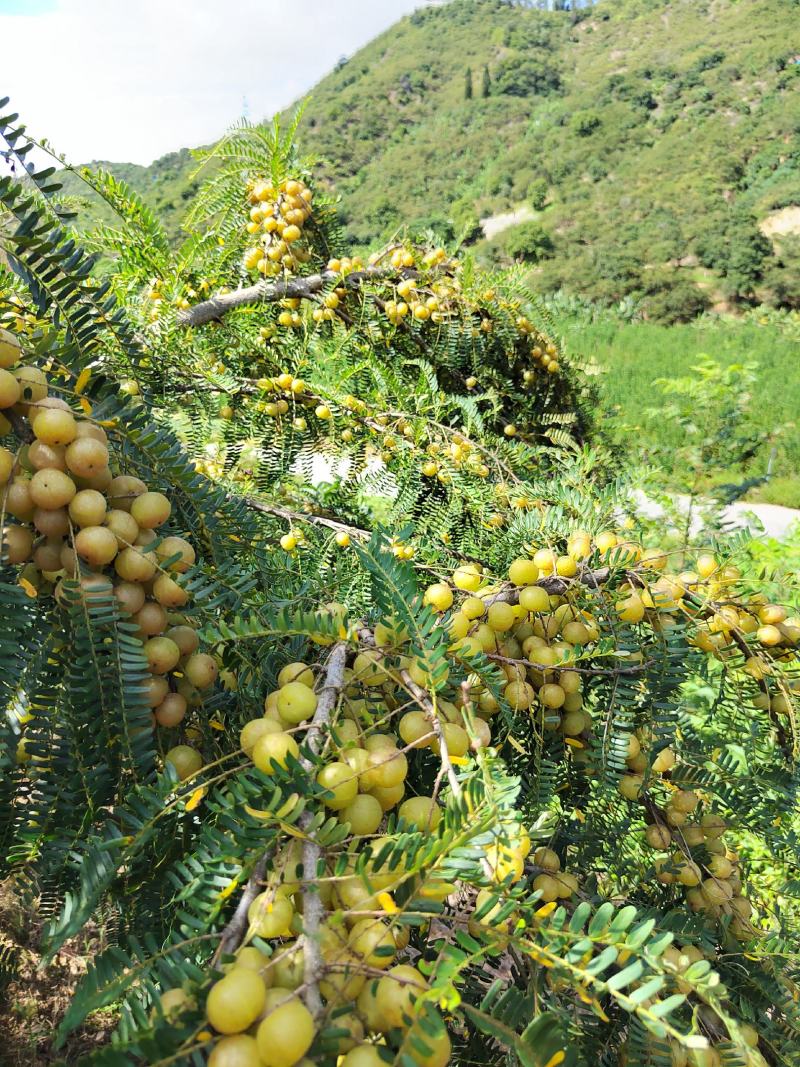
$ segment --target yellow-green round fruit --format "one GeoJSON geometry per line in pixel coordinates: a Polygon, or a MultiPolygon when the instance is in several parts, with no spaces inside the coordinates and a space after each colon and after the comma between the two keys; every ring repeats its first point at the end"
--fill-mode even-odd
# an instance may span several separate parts
{"type": "Polygon", "coordinates": [[[207,1067],[261,1067],[261,1062],[255,1038],[249,1035],[240,1033],[221,1038],[215,1045],[207,1061],[207,1067]]]}
{"type": "Polygon", "coordinates": [[[316,783],[326,790],[329,795],[323,796],[323,803],[333,810],[340,810],[346,807],[354,801],[358,792],[358,778],[354,771],[347,763],[335,761],[326,765],[319,770],[316,783]]]}
{"type": "Polygon", "coordinates": [[[20,399],[21,393],[20,383],[15,375],[3,368],[0,368],[0,409],[5,409],[13,406],[20,399]]]}
{"type": "Polygon", "coordinates": [[[362,836],[371,835],[377,832],[383,818],[383,809],[378,799],[374,796],[367,794],[359,794],[353,801],[341,810],[339,817],[343,823],[349,823],[351,833],[355,836],[362,836]]]}
{"type": "Polygon", "coordinates": [[[468,592],[474,592],[478,590],[481,584],[481,574],[476,564],[464,564],[456,569],[453,573],[453,584],[460,590],[468,592]]]}
{"type": "Polygon", "coordinates": [[[141,529],[154,529],[164,523],[169,517],[171,513],[171,505],[169,500],[163,493],[147,491],[137,496],[131,504],[130,513],[141,529]]]}
{"type": "Polygon", "coordinates": [[[279,690],[276,702],[279,715],[285,721],[292,724],[298,724],[312,717],[317,707],[317,697],[313,690],[304,682],[297,680],[282,684],[279,690]]]}
{"type": "Polygon", "coordinates": [[[283,733],[280,724],[269,718],[263,717],[251,721],[245,724],[240,733],[240,745],[246,755],[252,758],[255,746],[262,736],[268,734],[283,733]]]}
{"type": "Polygon", "coordinates": [[[400,1028],[410,1024],[414,1016],[413,1004],[420,994],[428,989],[428,984],[416,968],[407,964],[400,964],[391,968],[384,977],[379,980],[375,997],[377,1010],[385,1029],[400,1028]]]}
{"type": "Polygon", "coordinates": [[[269,961],[269,957],[255,947],[249,945],[240,948],[236,956],[233,966],[247,969],[255,971],[260,974],[266,985],[270,985],[272,981],[272,972],[273,968],[268,967],[269,961]]]}
{"type": "Polygon", "coordinates": [[[672,839],[672,835],[668,827],[660,824],[652,824],[647,827],[645,831],[645,838],[649,846],[655,849],[662,851],[667,849],[671,843],[672,839]]]}
{"type": "Polygon", "coordinates": [[[178,745],[169,750],[165,757],[165,763],[170,763],[175,770],[179,779],[183,781],[200,770],[203,765],[202,755],[196,750],[187,745],[178,745]]]}
{"type": "Polygon", "coordinates": [[[208,688],[216,681],[219,671],[217,664],[213,657],[204,653],[195,653],[189,657],[184,668],[184,676],[192,685],[201,690],[208,688]]]}
{"type": "Polygon", "coordinates": [[[415,1022],[414,1026],[410,1029],[404,1046],[417,1067],[446,1067],[451,1061],[451,1054],[452,1050],[449,1036],[443,1025],[434,1036],[430,1035],[420,1022],[415,1022]],[[424,1046],[426,1051],[421,1050],[424,1046]]]}
{"type": "Polygon", "coordinates": [[[366,965],[383,970],[389,967],[396,952],[396,945],[392,932],[389,927],[376,918],[369,917],[356,922],[350,931],[349,942],[352,949],[358,956],[362,957],[366,965]]]}
{"type": "Polygon", "coordinates": [[[546,591],[540,586],[528,586],[520,590],[519,597],[519,603],[526,611],[540,614],[550,611],[550,598],[546,591]]]}
{"type": "Polygon", "coordinates": [[[541,874],[534,879],[533,884],[533,889],[540,892],[542,902],[547,903],[554,901],[561,895],[561,885],[556,876],[549,874],[541,874]]]}
{"type": "Polygon", "coordinates": [[[273,774],[279,768],[287,769],[288,765],[288,757],[292,756],[295,760],[299,760],[299,747],[292,737],[284,732],[266,734],[259,738],[253,749],[252,758],[255,765],[262,773],[273,774]]]}
{"type": "Polygon", "coordinates": [[[401,804],[398,810],[398,817],[419,831],[431,831],[436,829],[442,817],[441,809],[432,797],[419,796],[409,798],[401,804]]]}
{"type": "Polygon", "coordinates": [[[561,866],[561,862],[557,853],[549,848],[544,846],[539,846],[533,853],[532,859],[535,865],[539,867],[546,873],[554,873],[559,871],[561,866]]]}
{"type": "Polygon", "coordinates": [[[91,489],[78,491],[69,503],[69,516],[73,523],[81,527],[98,526],[103,523],[106,517],[106,500],[102,493],[91,489]]]}
{"type": "Polygon", "coordinates": [[[513,561],[509,568],[509,580],[514,584],[518,586],[529,586],[536,582],[539,576],[539,570],[535,563],[529,559],[520,558],[513,561]]]}
{"type": "Polygon", "coordinates": [[[299,662],[293,662],[284,666],[278,674],[278,686],[282,687],[291,682],[302,684],[310,689],[313,689],[314,683],[314,676],[312,671],[306,664],[299,662]]]}
{"type": "MultiPolygon", "coordinates": [[[[164,566],[164,562],[173,558],[173,562],[169,563],[166,569],[172,572],[184,573],[196,562],[196,554],[192,545],[186,539],[176,536],[168,536],[163,539],[156,549],[156,554],[164,566]]],[[[132,516],[130,520],[135,521],[132,516]]]]}
{"type": "Polygon", "coordinates": [[[259,1025],[256,1036],[262,1067],[290,1067],[303,1057],[313,1042],[315,1031],[314,1019],[300,999],[286,991],[275,988],[267,993],[266,1004],[267,1013],[259,1025]]]}
{"type": "Polygon", "coordinates": [[[429,747],[432,739],[432,728],[426,714],[421,711],[411,711],[404,714],[398,725],[398,733],[405,744],[417,748],[429,747]]]}
{"type": "Polygon", "coordinates": [[[94,569],[100,569],[108,564],[116,557],[118,550],[117,540],[113,532],[103,526],[86,526],[77,533],[74,539],[75,552],[94,569]]]}
{"type": "Polygon", "coordinates": [[[174,610],[185,605],[189,599],[189,593],[168,574],[159,574],[153,584],[152,594],[156,600],[167,609],[174,610]]]}
{"type": "Polygon", "coordinates": [[[177,645],[167,637],[152,637],[144,644],[143,651],[151,673],[161,675],[168,673],[176,667],[180,658],[180,651],[177,645]]]}
{"type": "Polygon", "coordinates": [[[180,1015],[187,1008],[193,1006],[193,1002],[186,992],[181,988],[177,987],[172,989],[167,990],[160,996],[159,1001],[161,1011],[166,1018],[173,1019],[180,1015]]]}
{"type": "Polygon", "coordinates": [[[497,602],[490,605],[487,612],[487,622],[489,627],[496,633],[506,632],[514,626],[517,620],[516,614],[512,605],[504,602],[497,602]]]}
{"type": "Polygon", "coordinates": [[[255,897],[248,909],[248,919],[252,932],[257,936],[268,939],[285,936],[290,933],[292,920],[294,916],[294,908],[290,900],[283,896],[279,896],[272,890],[268,890],[255,897]]]}
{"type": "Polygon", "coordinates": [[[158,725],[168,728],[176,726],[185,718],[188,705],[186,699],[180,694],[176,692],[167,694],[164,699],[156,708],[154,713],[158,725]]]}
{"type": "Polygon", "coordinates": [[[14,365],[21,357],[21,348],[14,334],[7,330],[0,328],[0,367],[5,369],[14,365]]]}
{"type": "Polygon", "coordinates": [[[214,1029],[223,1034],[238,1034],[245,1030],[257,1020],[265,1006],[266,994],[265,984],[259,975],[253,971],[242,968],[235,968],[212,986],[206,1002],[206,1013],[208,1021],[214,1029]]]}
{"type": "Polygon", "coordinates": [[[427,604],[434,608],[435,611],[442,612],[447,610],[452,606],[453,600],[453,592],[446,583],[440,582],[433,584],[426,589],[423,600],[427,604]]]}
{"type": "Polygon", "coordinates": [[[91,478],[99,474],[108,466],[109,455],[108,448],[104,443],[89,437],[79,437],[68,445],[65,451],[65,461],[68,469],[77,476],[83,478],[91,478]]]}
{"type": "Polygon", "coordinates": [[[389,676],[383,666],[383,657],[377,649],[368,649],[356,655],[353,665],[353,677],[361,684],[368,687],[378,686],[387,681],[389,676]]]}
{"type": "Polygon", "coordinates": [[[623,775],[618,783],[617,788],[621,795],[629,800],[637,800],[643,787],[643,778],[639,775],[623,775]]]}

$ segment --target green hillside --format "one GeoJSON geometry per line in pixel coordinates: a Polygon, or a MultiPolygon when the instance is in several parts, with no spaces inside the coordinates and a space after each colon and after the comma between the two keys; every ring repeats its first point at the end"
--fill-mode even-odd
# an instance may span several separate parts
{"type": "MultiPolygon", "coordinates": [[[[800,17],[799,0],[606,0],[586,11],[548,13],[500,0],[455,0],[407,16],[323,79],[312,92],[300,136],[304,149],[322,160],[323,171],[341,197],[345,222],[353,242],[363,245],[404,225],[431,226],[452,237],[468,233],[481,255],[501,261],[513,258],[529,261],[537,289],[565,288],[605,302],[633,295],[649,315],[668,321],[689,317],[707,305],[759,299],[792,307],[800,304],[800,214],[785,210],[800,204],[800,58],[791,43],[800,17]],[[486,241],[477,219],[513,211],[519,221],[486,241]],[[778,232],[768,239],[758,228],[769,219],[778,232]]],[[[114,167],[177,227],[195,163],[187,153],[175,153],[146,168],[114,167]]]]}

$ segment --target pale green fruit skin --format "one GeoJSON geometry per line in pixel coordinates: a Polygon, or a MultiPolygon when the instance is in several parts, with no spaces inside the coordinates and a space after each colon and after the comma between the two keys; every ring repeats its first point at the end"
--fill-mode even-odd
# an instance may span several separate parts
{"type": "Polygon", "coordinates": [[[435,802],[430,797],[411,797],[400,805],[398,812],[399,817],[419,830],[435,830],[441,820],[442,814],[441,810],[435,802]]]}
{"type": "Polygon", "coordinates": [[[336,761],[322,768],[317,775],[317,784],[334,795],[325,794],[322,798],[324,804],[334,810],[340,810],[346,807],[356,799],[358,792],[358,777],[351,767],[346,763],[336,761]]]}
{"type": "Polygon", "coordinates": [[[284,936],[290,932],[291,923],[294,916],[294,909],[291,901],[282,896],[277,896],[269,890],[255,897],[248,910],[248,920],[254,934],[264,938],[270,938],[284,936]]]}
{"type": "Polygon", "coordinates": [[[207,1061],[207,1067],[261,1067],[261,1062],[255,1037],[245,1034],[237,1034],[224,1037],[217,1042],[207,1061]]]}
{"type": "Polygon", "coordinates": [[[407,1026],[404,1017],[413,1018],[413,1001],[427,989],[427,984],[416,968],[406,964],[399,964],[388,971],[386,976],[379,980],[376,995],[377,1009],[387,1028],[399,1028],[407,1026]],[[404,980],[404,985],[398,979],[404,980]]]}
{"type": "Polygon", "coordinates": [[[253,749],[252,758],[257,768],[265,774],[273,774],[279,768],[286,769],[288,765],[287,756],[291,755],[294,759],[299,760],[299,748],[293,738],[285,733],[281,732],[274,734],[266,734],[259,738],[253,749]]]}
{"type": "Polygon", "coordinates": [[[187,745],[179,745],[172,748],[167,754],[164,760],[173,766],[182,782],[202,768],[203,762],[201,754],[187,745]]]}
{"type": "Polygon", "coordinates": [[[238,1034],[245,1030],[257,1020],[265,1005],[266,997],[266,987],[260,976],[253,971],[242,968],[235,968],[211,987],[206,1004],[206,1013],[209,1022],[214,1029],[223,1034],[238,1034]]]}
{"type": "Polygon", "coordinates": [[[352,834],[356,836],[364,836],[376,833],[383,819],[383,810],[377,798],[367,794],[361,794],[340,811],[339,817],[342,822],[350,824],[352,834]]]}
{"type": "Polygon", "coordinates": [[[317,699],[316,695],[307,685],[300,681],[289,681],[279,689],[276,703],[278,712],[282,719],[288,723],[298,724],[312,717],[316,709],[317,699]]]}
{"type": "Polygon", "coordinates": [[[314,1039],[315,1027],[313,1017],[300,999],[284,990],[274,989],[267,996],[267,1008],[271,1009],[259,1025],[256,1038],[263,1067],[291,1067],[306,1054],[314,1039]]]}

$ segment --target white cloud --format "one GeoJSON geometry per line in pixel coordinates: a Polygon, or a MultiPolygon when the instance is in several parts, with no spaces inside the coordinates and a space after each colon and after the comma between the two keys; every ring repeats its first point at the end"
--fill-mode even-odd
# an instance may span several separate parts
{"type": "Polygon", "coordinates": [[[351,54],[403,15],[434,0],[55,0],[53,12],[21,16],[0,14],[2,53],[0,97],[8,95],[33,136],[44,136],[73,163],[98,159],[146,163],[170,150],[212,142],[242,113],[245,99],[251,120],[268,117],[299,98],[345,54],[351,54]]]}

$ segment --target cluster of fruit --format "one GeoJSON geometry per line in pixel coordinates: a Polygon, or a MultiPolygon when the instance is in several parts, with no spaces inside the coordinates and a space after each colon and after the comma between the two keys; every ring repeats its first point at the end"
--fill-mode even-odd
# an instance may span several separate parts
{"type": "MultiPolygon", "coordinates": [[[[190,542],[181,536],[159,532],[171,515],[171,503],[163,493],[150,490],[138,477],[113,471],[106,429],[88,417],[76,417],[65,399],[51,394],[46,374],[40,368],[22,363],[22,349],[8,332],[0,336],[0,404],[3,435],[13,430],[22,443],[16,453],[0,446],[0,509],[5,520],[2,529],[2,562],[21,567],[20,582],[31,595],[54,595],[62,604],[82,595],[90,605],[114,596],[121,611],[135,623],[150,672],[145,699],[153,710],[154,724],[171,729],[181,723],[190,707],[202,703],[201,691],[212,685],[218,674],[215,658],[200,651],[198,633],[179,612],[190,598],[180,579],[195,563],[196,553],[190,542]]],[[[180,745],[174,760],[185,774],[200,767],[200,753],[180,745]]]]}
{"type": "Polygon", "coordinates": [[[255,179],[247,183],[247,198],[250,205],[247,233],[253,237],[258,236],[258,242],[246,249],[243,260],[245,269],[267,277],[285,273],[295,273],[300,265],[311,259],[311,252],[301,244],[302,231],[312,213],[313,193],[303,181],[287,178],[276,184],[264,179],[255,179]]]}

